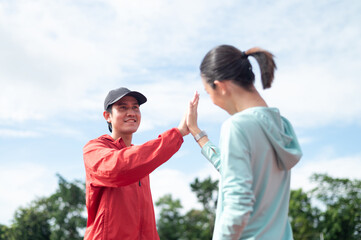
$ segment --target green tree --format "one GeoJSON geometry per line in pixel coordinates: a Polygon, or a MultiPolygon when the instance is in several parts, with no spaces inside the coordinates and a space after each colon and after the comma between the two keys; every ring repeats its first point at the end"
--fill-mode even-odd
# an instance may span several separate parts
{"type": "Polygon", "coordinates": [[[179,199],[173,200],[171,195],[169,194],[162,197],[156,202],[156,206],[160,207],[161,209],[160,213],[160,217],[157,223],[158,232],[160,239],[175,240],[182,239],[182,235],[184,231],[183,221],[183,217],[180,212],[180,209],[183,209],[179,199]]]}
{"type": "Polygon", "coordinates": [[[319,240],[320,235],[319,222],[320,213],[319,209],[311,206],[311,199],[308,194],[299,189],[300,190],[292,190],[291,193],[289,208],[289,216],[291,221],[291,225],[293,230],[294,240],[302,240],[306,239],[311,240],[319,240]]]}
{"type": "Polygon", "coordinates": [[[10,234],[10,239],[23,240],[46,240],[50,239],[51,232],[51,228],[49,222],[49,218],[48,214],[45,209],[38,205],[38,201],[34,201],[26,208],[20,208],[15,212],[14,221],[10,234]]]}
{"type": "Polygon", "coordinates": [[[325,174],[312,174],[311,179],[315,183],[317,187],[307,193],[303,192],[302,189],[291,191],[289,214],[294,235],[295,240],[311,239],[320,239],[321,233],[324,240],[336,240],[343,239],[352,240],[361,239],[361,181],[342,178],[333,178],[325,174]],[[317,206],[312,206],[312,202],[317,202],[317,206]]]}
{"type": "Polygon", "coordinates": [[[211,222],[211,219],[209,215],[206,211],[202,210],[190,209],[192,210],[188,211],[184,217],[184,228],[183,239],[190,240],[211,240],[212,238],[213,228],[214,224],[215,223],[211,222]]]}
{"type": "Polygon", "coordinates": [[[11,240],[11,236],[10,234],[11,228],[10,228],[5,225],[0,224],[0,240],[11,240]]]}
{"type": "Polygon", "coordinates": [[[203,210],[197,210],[191,209],[185,216],[185,239],[212,239],[213,232],[215,219],[215,214],[217,202],[218,190],[218,180],[214,181],[209,177],[201,181],[197,178],[190,184],[191,190],[195,193],[198,200],[203,206],[203,210]]]}
{"type": "Polygon", "coordinates": [[[334,240],[345,239],[352,240],[361,239],[361,180],[353,180],[342,178],[333,178],[325,174],[315,174],[310,178],[314,181],[318,183],[317,187],[311,192],[315,198],[322,202],[327,209],[321,213],[320,220],[320,227],[323,233],[325,240],[334,240]]]}
{"type": "Polygon", "coordinates": [[[0,231],[0,237],[5,234],[8,240],[78,240],[82,239],[81,231],[86,227],[86,217],[84,216],[85,206],[85,184],[79,181],[67,182],[62,176],[58,175],[58,188],[55,193],[48,197],[40,198],[31,202],[27,207],[18,209],[15,213],[12,225],[8,228],[3,227],[0,231]]]}
{"type": "MultiPolygon", "coordinates": [[[[316,188],[309,192],[305,192],[301,189],[291,191],[289,214],[295,240],[318,240],[322,234],[324,240],[335,240],[343,239],[352,240],[361,239],[361,181],[337,178],[333,178],[325,174],[314,174],[310,179],[316,183],[316,188]]],[[[202,181],[197,179],[190,185],[192,190],[196,195],[198,200],[203,206],[202,210],[193,209],[189,211],[184,215],[180,214],[182,207],[179,200],[173,200],[170,195],[164,196],[157,206],[163,207],[158,222],[158,232],[162,239],[196,240],[202,240],[211,239],[214,225],[217,197],[218,181],[212,181],[210,177],[202,181]]]]}
{"type": "Polygon", "coordinates": [[[170,194],[159,199],[156,204],[161,210],[159,218],[157,222],[158,231],[160,238],[170,240],[174,239],[181,240],[207,240],[212,239],[212,235],[214,226],[215,212],[217,197],[218,181],[213,181],[210,177],[202,181],[197,178],[195,180],[190,186],[192,190],[196,195],[199,202],[201,203],[203,208],[200,210],[192,209],[183,216],[180,212],[182,206],[179,199],[173,200],[170,194]]]}
{"type": "Polygon", "coordinates": [[[198,200],[203,206],[204,210],[205,210],[210,213],[215,213],[216,205],[217,205],[218,187],[218,180],[214,181],[209,177],[202,181],[201,181],[197,178],[195,179],[193,183],[190,184],[191,189],[196,195],[198,200]]]}
{"type": "Polygon", "coordinates": [[[66,181],[62,176],[58,175],[59,181],[59,186],[55,193],[41,203],[47,210],[48,214],[49,212],[50,221],[53,222],[52,227],[51,240],[67,240],[71,239],[75,240],[84,238],[80,235],[80,230],[86,226],[86,219],[84,215],[85,205],[85,186],[82,182],[78,181],[70,182],[66,181]]]}

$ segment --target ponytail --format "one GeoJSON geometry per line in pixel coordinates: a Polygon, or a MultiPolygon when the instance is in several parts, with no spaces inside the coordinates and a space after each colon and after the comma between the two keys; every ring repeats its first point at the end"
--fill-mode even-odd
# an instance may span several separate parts
{"type": "Polygon", "coordinates": [[[244,52],[246,55],[254,57],[257,61],[259,65],[261,73],[261,77],[263,89],[270,88],[274,78],[274,72],[277,67],[275,63],[273,58],[274,56],[273,54],[267,51],[260,48],[254,47],[244,52]]]}
{"type": "Polygon", "coordinates": [[[270,88],[274,78],[274,72],[276,68],[276,65],[273,59],[273,55],[269,52],[260,48],[252,48],[244,52],[230,45],[220,45],[209,51],[204,58],[200,66],[201,74],[213,88],[217,87],[214,83],[215,80],[222,81],[227,80],[231,80],[245,89],[251,90],[251,87],[254,83],[255,77],[250,63],[247,56],[253,56],[257,61],[260,67],[263,89],[270,88]]]}

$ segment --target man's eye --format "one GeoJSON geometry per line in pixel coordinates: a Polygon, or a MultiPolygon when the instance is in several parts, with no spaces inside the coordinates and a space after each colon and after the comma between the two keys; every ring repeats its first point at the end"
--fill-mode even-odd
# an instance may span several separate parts
{"type": "Polygon", "coordinates": [[[139,106],[133,106],[134,111],[135,110],[138,110],[139,108],[139,106]]]}

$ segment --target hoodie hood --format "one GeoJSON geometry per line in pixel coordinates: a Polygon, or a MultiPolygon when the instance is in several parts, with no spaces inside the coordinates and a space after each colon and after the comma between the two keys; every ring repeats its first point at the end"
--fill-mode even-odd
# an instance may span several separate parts
{"type": "Polygon", "coordinates": [[[252,111],[260,125],[265,134],[273,147],[276,153],[277,157],[277,163],[280,169],[289,170],[298,163],[302,155],[302,151],[293,128],[290,122],[285,118],[281,116],[279,110],[276,108],[270,108],[259,107],[255,108],[247,109],[252,111]]]}

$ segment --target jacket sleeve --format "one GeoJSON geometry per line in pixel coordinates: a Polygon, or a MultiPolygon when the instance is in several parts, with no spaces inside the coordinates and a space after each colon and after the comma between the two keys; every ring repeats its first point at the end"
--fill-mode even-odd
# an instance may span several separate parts
{"type": "Polygon", "coordinates": [[[223,125],[222,129],[220,142],[222,163],[221,174],[221,192],[218,194],[222,194],[223,204],[221,213],[217,222],[214,239],[231,240],[240,239],[245,226],[247,225],[249,216],[253,209],[254,197],[252,186],[253,178],[251,164],[251,157],[249,151],[247,139],[241,129],[237,128],[230,120],[223,125]]]}
{"type": "Polygon", "coordinates": [[[159,135],[159,137],[153,140],[147,142],[141,145],[122,148],[120,150],[112,148],[103,142],[98,140],[91,140],[83,149],[85,169],[86,169],[87,177],[93,186],[119,187],[131,184],[148,175],[167,160],[178,151],[183,142],[183,138],[178,129],[174,128],[159,135]]]}

